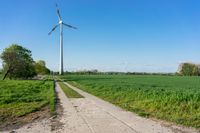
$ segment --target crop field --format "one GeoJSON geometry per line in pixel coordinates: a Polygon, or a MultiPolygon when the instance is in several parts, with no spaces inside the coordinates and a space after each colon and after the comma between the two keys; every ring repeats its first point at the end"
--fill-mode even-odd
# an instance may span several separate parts
{"type": "Polygon", "coordinates": [[[200,77],[189,77],[167,76],[151,76],[139,75],[141,76],[133,75],[68,75],[66,76],[61,76],[61,78],[78,87],[83,90],[99,97],[116,105],[145,117],[151,117],[169,121],[182,125],[195,127],[200,129],[200,77]]]}
{"type": "Polygon", "coordinates": [[[55,110],[55,99],[54,86],[53,81],[42,81],[34,80],[30,81],[28,80],[24,81],[20,80],[6,80],[4,81],[0,80],[0,125],[7,122],[7,121],[12,120],[14,119],[36,111],[41,109],[42,108],[47,106],[51,113],[53,114],[55,110]]]}

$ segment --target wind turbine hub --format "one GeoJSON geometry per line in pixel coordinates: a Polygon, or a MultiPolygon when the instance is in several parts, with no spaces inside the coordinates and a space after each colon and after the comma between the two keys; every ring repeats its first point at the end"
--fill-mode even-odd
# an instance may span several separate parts
{"type": "Polygon", "coordinates": [[[59,20],[59,24],[62,24],[64,22],[60,21],[59,20]]]}

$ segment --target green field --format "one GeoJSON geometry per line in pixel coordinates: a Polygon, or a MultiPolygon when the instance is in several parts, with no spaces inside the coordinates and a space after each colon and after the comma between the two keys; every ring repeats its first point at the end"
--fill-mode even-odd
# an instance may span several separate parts
{"type": "Polygon", "coordinates": [[[83,98],[83,96],[78,93],[70,88],[62,82],[58,82],[59,86],[61,87],[65,94],[68,98],[83,98]]]}
{"type": "Polygon", "coordinates": [[[178,124],[200,128],[200,77],[188,77],[166,76],[148,76],[140,75],[142,76],[128,75],[69,75],[60,77],[61,78],[66,80],[70,83],[90,93],[110,102],[119,106],[125,109],[136,113],[142,116],[149,117],[153,117],[177,123],[178,124]]]}
{"type": "Polygon", "coordinates": [[[47,105],[52,115],[55,111],[55,99],[54,86],[53,81],[41,81],[33,80],[31,81],[27,80],[21,81],[23,80],[6,80],[4,81],[0,80],[0,125],[5,122],[19,117],[35,111],[39,110],[47,105]]]}

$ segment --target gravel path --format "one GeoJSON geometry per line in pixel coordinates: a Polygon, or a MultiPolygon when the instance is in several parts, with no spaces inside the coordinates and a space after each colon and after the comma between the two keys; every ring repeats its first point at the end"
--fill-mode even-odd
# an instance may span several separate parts
{"type": "MultiPolygon", "coordinates": [[[[64,93],[58,85],[56,85],[56,89],[59,100],[62,107],[62,114],[57,118],[59,122],[58,126],[52,131],[52,119],[45,119],[26,125],[23,127],[14,131],[14,132],[19,133],[51,133],[49,132],[56,133],[197,133],[198,131],[188,128],[176,126],[162,122],[155,121],[137,116],[137,115],[131,112],[125,111],[118,107],[114,106],[114,105],[100,99],[66,83],[65,84],[67,85],[85,97],[86,98],[71,99],[67,98],[64,93]]],[[[10,132],[4,132],[6,133],[11,133],[10,132]]]]}

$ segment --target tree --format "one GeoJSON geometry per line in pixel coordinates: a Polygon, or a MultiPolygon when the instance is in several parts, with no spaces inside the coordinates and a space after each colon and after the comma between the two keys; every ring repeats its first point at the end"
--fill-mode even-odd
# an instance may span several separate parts
{"type": "Polygon", "coordinates": [[[25,79],[30,78],[36,75],[36,74],[34,66],[34,60],[33,62],[31,51],[21,46],[16,44],[13,44],[9,47],[4,49],[4,50],[0,57],[2,59],[3,63],[3,70],[5,73],[3,80],[8,76],[10,79],[14,78],[14,79],[18,78],[22,78],[25,79]]]}
{"type": "Polygon", "coordinates": [[[181,64],[180,64],[179,68],[179,72],[181,75],[188,76],[198,76],[199,72],[199,70],[198,66],[192,63],[183,63],[181,64]]]}
{"type": "Polygon", "coordinates": [[[50,70],[46,67],[46,65],[45,61],[41,60],[40,60],[36,62],[35,63],[34,67],[35,66],[36,73],[41,75],[50,74],[50,70]]]}

